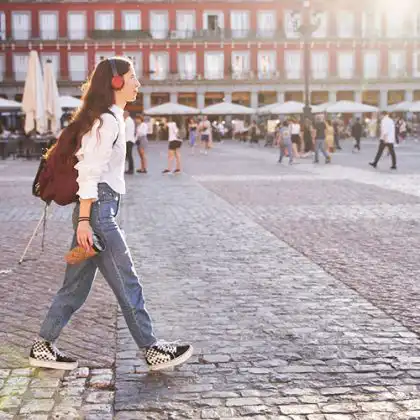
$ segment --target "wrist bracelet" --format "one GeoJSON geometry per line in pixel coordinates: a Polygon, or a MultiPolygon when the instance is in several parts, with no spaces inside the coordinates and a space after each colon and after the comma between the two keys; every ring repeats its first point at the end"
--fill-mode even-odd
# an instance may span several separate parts
{"type": "Polygon", "coordinates": [[[79,217],[78,219],[79,223],[81,221],[90,221],[90,217],[79,217]]]}

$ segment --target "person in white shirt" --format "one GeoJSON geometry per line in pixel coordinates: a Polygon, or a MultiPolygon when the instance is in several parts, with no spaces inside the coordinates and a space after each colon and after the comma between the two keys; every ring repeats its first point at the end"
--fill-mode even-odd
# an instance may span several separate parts
{"type": "Polygon", "coordinates": [[[301,127],[299,123],[296,119],[292,119],[291,121],[290,128],[292,145],[293,153],[295,158],[299,158],[300,157],[300,153],[299,152],[301,148],[301,127]]]}
{"type": "Polygon", "coordinates": [[[148,135],[149,127],[147,123],[142,116],[138,116],[136,120],[137,120],[136,141],[137,148],[140,159],[140,168],[135,172],[140,173],[147,173],[147,158],[146,153],[148,145],[148,135]]]}
{"type": "Polygon", "coordinates": [[[199,130],[201,137],[201,141],[203,145],[204,150],[204,154],[208,155],[207,154],[209,149],[210,149],[211,137],[211,127],[210,120],[209,122],[207,116],[204,116],[202,121],[200,122],[199,126],[199,130]]]}
{"type": "Polygon", "coordinates": [[[175,169],[172,173],[177,174],[181,172],[181,158],[180,149],[182,145],[182,141],[179,136],[179,130],[175,122],[171,119],[167,122],[168,134],[168,163],[167,168],[162,171],[163,174],[170,173],[172,165],[173,160],[175,159],[176,165],[175,169]]]}
{"type": "Polygon", "coordinates": [[[125,128],[126,148],[126,158],[128,162],[128,170],[124,173],[130,175],[134,173],[134,163],[132,153],[133,146],[135,141],[135,126],[134,121],[131,117],[128,111],[124,111],[125,128]]]}
{"type": "Polygon", "coordinates": [[[395,124],[393,120],[389,116],[388,112],[385,110],[382,114],[382,119],[380,125],[380,140],[377,153],[374,161],[369,163],[372,167],[376,168],[379,161],[385,148],[387,147],[391,156],[392,162],[391,170],[396,170],[397,168],[396,155],[394,147],[396,139],[395,136],[395,124]]]}
{"type": "Polygon", "coordinates": [[[71,370],[77,367],[77,360],[65,355],[56,348],[54,343],[75,312],[83,305],[88,296],[98,269],[113,290],[132,336],[138,347],[143,349],[146,362],[151,370],[159,370],[175,366],[186,361],[192,354],[192,346],[157,341],[149,314],[146,310],[142,288],[130,252],[116,219],[120,206],[121,195],[126,192],[124,174],[126,150],[125,125],[123,114],[126,103],[135,100],[140,86],[131,61],[122,57],[114,57],[100,61],[85,85],[82,105],[76,113],[68,127],[64,129],[57,143],[56,153],[67,159],[77,156],[78,162],[74,167],[78,172],[77,180],[79,201],[75,205],[73,216],[75,231],[71,248],[78,245],[92,256],[74,265],[67,264],[63,285],[56,295],[41,327],[39,338],[35,340],[30,352],[29,362],[31,366],[56,369],[71,370]]]}

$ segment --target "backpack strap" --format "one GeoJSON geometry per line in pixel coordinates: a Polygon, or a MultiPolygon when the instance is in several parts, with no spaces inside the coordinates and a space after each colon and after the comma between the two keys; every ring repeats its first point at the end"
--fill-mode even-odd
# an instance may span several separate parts
{"type": "MultiPolygon", "coordinates": [[[[115,119],[117,123],[118,126],[118,122],[117,118],[114,113],[110,110],[108,110],[107,113],[111,114],[115,119]]],[[[113,147],[114,147],[119,137],[119,131],[113,143],[113,147]]]]}

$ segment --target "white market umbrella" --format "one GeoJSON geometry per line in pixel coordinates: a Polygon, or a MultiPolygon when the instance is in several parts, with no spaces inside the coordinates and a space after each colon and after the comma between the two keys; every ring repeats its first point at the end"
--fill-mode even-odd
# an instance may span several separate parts
{"type": "Polygon", "coordinates": [[[410,108],[409,107],[409,112],[420,112],[420,101],[415,101],[417,102],[413,102],[410,108]]]}
{"type": "Polygon", "coordinates": [[[62,109],[59,96],[56,78],[54,72],[51,61],[46,63],[44,70],[44,88],[45,98],[46,112],[47,122],[48,120],[52,123],[50,128],[53,133],[58,132],[61,127],[61,123],[62,109]]]}
{"type": "Polygon", "coordinates": [[[35,128],[35,123],[38,132],[43,133],[46,127],[46,112],[44,92],[44,82],[40,63],[37,51],[31,50],[29,57],[27,73],[25,81],[22,103],[22,108],[25,115],[25,132],[28,133],[35,128]]]}
{"type": "Polygon", "coordinates": [[[389,106],[388,109],[389,112],[405,112],[410,110],[410,109],[414,104],[413,102],[409,101],[403,101],[389,106]]]}
{"type": "Polygon", "coordinates": [[[251,114],[255,114],[255,110],[252,108],[228,102],[222,102],[215,104],[211,105],[201,110],[202,114],[207,115],[234,115],[251,114]]]}
{"type": "MultiPolygon", "coordinates": [[[[269,112],[272,114],[286,115],[287,114],[303,114],[305,104],[301,102],[291,101],[286,101],[288,102],[280,103],[276,104],[269,109],[269,112]]],[[[315,105],[311,105],[311,112],[316,113],[323,112],[315,105]]]]}
{"type": "Polygon", "coordinates": [[[330,113],[365,113],[378,112],[379,110],[377,107],[356,102],[342,100],[344,101],[339,101],[331,105],[326,108],[325,112],[330,113]]]}
{"type": "Polygon", "coordinates": [[[73,109],[78,108],[81,106],[82,102],[81,100],[72,96],[60,96],[59,99],[61,107],[61,108],[65,109],[63,108],[73,109]]]}
{"type": "Polygon", "coordinates": [[[5,110],[21,110],[22,108],[22,103],[13,100],[9,100],[2,98],[0,98],[0,111],[5,110]]]}
{"type": "Polygon", "coordinates": [[[271,104],[265,105],[258,108],[257,110],[257,114],[270,114],[271,112],[270,113],[271,108],[275,107],[276,106],[281,104],[279,103],[273,103],[271,104]]]}
{"type": "Polygon", "coordinates": [[[200,114],[200,110],[196,108],[187,106],[181,104],[168,102],[148,109],[144,111],[144,114],[149,115],[195,115],[200,114]]]}

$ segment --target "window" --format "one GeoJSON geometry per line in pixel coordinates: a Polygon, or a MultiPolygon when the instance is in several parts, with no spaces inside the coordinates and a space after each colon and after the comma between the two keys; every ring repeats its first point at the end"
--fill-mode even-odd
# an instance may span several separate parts
{"type": "Polygon", "coordinates": [[[337,13],[337,33],[338,37],[343,38],[351,38],[354,36],[355,24],[355,17],[353,12],[349,11],[342,10],[337,13]]]}
{"type": "Polygon", "coordinates": [[[5,40],[6,38],[6,23],[5,14],[4,12],[0,12],[0,40],[5,40]]]}
{"type": "Polygon", "coordinates": [[[178,54],[178,71],[180,78],[186,80],[190,80],[195,79],[196,75],[196,52],[183,52],[178,54]]]}
{"type": "Polygon", "coordinates": [[[388,38],[397,38],[404,37],[406,33],[406,26],[407,24],[405,16],[400,13],[396,15],[395,12],[389,12],[386,16],[386,34],[388,38]]]}
{"type": "Polygon", "coordinates": [[[249,76],[250,68],[250,55],[249,51],[245,51],[241,52],[236,51],[232,53],[231,60],[232,74],[232,78],[237,79],[243,79],[249,76]]]}
{"type": "Polygon", "coordinates": [[[29,55],[27,54],[14,54],[13,57],[13,69],[16,82],[17,81],[25,81],[28,65],[28,61],[29,55]]]}
{"type": "Polygon", "coordinates": [[[101,61],[108,58],[115,56],[114,52],[112,51],[99,51],[95,53],[95,66],[101,61]]]}
{"type": "Polygon", "coordinates": [[[413,36],[417,38],[419,38],[420,36],[420,12],[414,12],[413,15],[413,36]]]}
{"type": "Polygon", "coordinates": [[[155,52],[150,54],[150,69],[151,73],[150,78],[153,80],[165,80],[168,78],[169,68],[169,58],[168,53],[164,52],[155,52]]]}
{"type": "Polygon", "coordinates": [[[30,12],[12,12],[12,27],[13,39],[18,40],[28,40],[31,36],[31,16],[30,12]]]}
{"type": "Polygon", "coordinates": [[[84,12],[69,12],[67,16],[68,36],[70,40],[81,40],[86,38],[86,16],[84,12]]]}
{"type": "Polygon", "coordinates": [[[249,30],[249,11],[231,11],[230,17],[230,21],[232,36],[234,38],[243,38],[247,37],[249,30]]]}
{"type": "Polygon", "coordinates": [[[224,52],[206,52],[205,55],[204,66],[205,64],[205,79],[224,79],[224,52]]]}
{"type": "Polygon", "coordinates": [[[311,17],[311,23],[316,26],[317,29],[313,32],[312,37],[315,38],[323,38],[327,37],[328,33],[328,24],[327,13],[325,12],[312,12],[311,17]]]}
{"type": "Polygon", "coordinates": [[[311,52],[311,61],[312,77],[315,79],[326,79],[328,76],[329,63],[328,62],[329,57],[328,52],[321,51],[311,52]]]}
{"type": "Polygon", "coordinates": [[[69,53],[68,57],[69,69],[69,77],[71,81],[85,81],[87,74],[87,57],[86,53],[69,53]]]}
{"type": "Polygon", "coordinates": [[[95,14],[95,29],[98,30],[113,30],[114,28],[114,15],[113,11],[97,11],[95,14]]]}
{"type": "Polygon", "coordinates": [[[285,67],[286,75],[287,79],[294,80],[302,78],[302,53],[299,51],[285,51],[285,67]]]}
{"type": "Polygon", "coordinates": [[[287,10],[286,12],[285,10],[284,21],[284,25],[286,38],[298,38],[300,35],[299,30],[301,23],[301,14],[298,12],[287,10]]]}
{"type": "Polygon", "coordinates": [[[4,54],[0,54],[0,82],[3,82],[5,74],[5,58],[4,54]]]}
{"type": "Polygon", "coordinates": [[[150,12],[150,29],[153,39],[163,39],[167,38],[168,34],[169,27],[168,20],[168,12],[150,12]]]}
{"type": "Polygon", "coordinates": [[[59,79],[60,75],[60,54],[58,53],[46,53],[42,52],[40,55],[41,62],[42,64],[42,68],[44,69],[47,62],[49,59],[52,63],[53,71],[56,78],[57,79],[59,79]]]}
{"type": "Polygon", "coordinates": [[[338,70],[338,74],[339,78],[344,79],[350,79],[354,76],[355,62],[355,57],[353,52],[338,52],[337,63],[338,70]]]}
{"type": "Polygon", "coordinates": [[[131,60],[133,64],[134,69],[138,78],[143,74],[142,61],[142,53],[140,52],[128,52],[128,51],[123,53],[123,55],[131,60]]]}
{"type": "Polygon", "coordinates": [[[277,29],[276,20],[276,11],[259,11],[257,17],[258,32],[258,36],[265,38],[272,38],[275,34],[277,29]]]}
{"type": "Polygon", "coordinates": [[[140,30],[141,28],[141,13],[138,11],[123,11],[122,14],[122,21],[123,29],[127,31],[131,31],[140,30]]]}
{"type": "Polygon", "coordinates": [[[388,58],[388,73],[389,77],[393,78],[404,77],[406,74],[406,55],[404,51],[389,51],[388,58]]]}
{"type": "Polygon", "coordinates": [[[419,78],[420,76],[420,52],[418,51],[417,51],[413,53],[413,77],[415,77],[419,78]]]}
{"type": "Polygon", "coordinates": [[[377,38],[381,36],[381,21],[382,15],[378,12],[373,12],[369,11],[367,12],[363,12],[362,17],[362,36],[365,38],[377,38]]]}
{"type": "Polygon", "coordinates": [[[276,51],[258,51],[258,75],[259,79],[269,79],[273,78],[276,74],[276,51]]]}
{"type": "Polygon", "coordinates": [[[364,55],[363,65],[364,73],[364,77],[367,79],[377,79],[379,75],[379,52],[375,51],[370,51],[372,52],[365,52],[364,55]]]}
{"type": "Polygon", "coordinates": [[[176,16],[177,38],[192,38],[194,34],[196,28],[195,24],[195,20],[196,20],[194,11],[177,11],[176,16]]]}
{"type": "Polygon", "coordinates": [[[42,40],[53,40],[58,38],[58,16],[57,12],[40,12],[39,17],[40,32],[40,36],[42,40]]]}
{"type": "Polygon", "coordinates": [[[209,31],[221,31],[224,27],[224,16],[223,12],[217,11],[211,12],[213,11],[203,12],[203,29],[209,31]]]}

